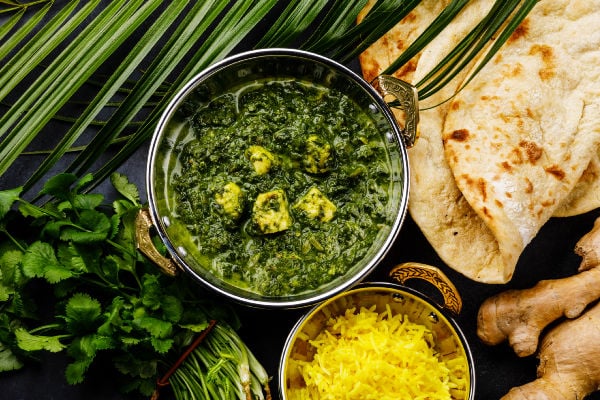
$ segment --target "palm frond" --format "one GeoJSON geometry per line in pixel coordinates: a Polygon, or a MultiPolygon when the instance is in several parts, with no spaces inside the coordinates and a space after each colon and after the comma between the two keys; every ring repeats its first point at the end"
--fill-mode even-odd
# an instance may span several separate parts
{"type": "Polygon", "coordinates": [[[119,108],[107,122],[105,126],[96,134],[90,144],[71,164],[67,170],[71,172],[83,173],[106,149],[114,138],[122,132],[136,116],[139,111],[162,83],[175,69],[196,40],[205,33],[226,5],[227,1],[217,0],[194,3],[194,7],[187,11],[183,21],[166,41],[160,52],[154,59],[143,75],[134,86],[119,108]]]}
{"type": "MultiPolygon", "coordinates": [[[[248,48],[296,46],[329,56],[343,63],[350,62],[415,8],[420,0],[378,0],[360,24],[356,24],[357,16],[368,0],[317,0],[310,2],[299,0],[218,0],[163,2],[159,0],[67,1],[58,4],[50,0],[34,0],[27,2],[0,0],[0,108],[0,177],[8,171],[15,161],[39,135],[44,133],[53,117],[68,124],[57,145],[45,157],[24,185],[27,189],[33,187],[67,154],[76,149],[80,151],[66,169],[79,175],[90,171],[113,143],[120,142],[119,150],[95,171],[92,187],[101,182],[149,139],[162,112],[176,91],[201,70],[223,58],[242,45],[248,48]],[[61,109],[70,107],[83,89],[93,97],[82,105],[84,109],[73,120],[60,114],[61,109]],[[99,72],[100,68],[118,53],[118,61],[109,73],[99,72]],[[88,140],[84,146],[73,146],[85,136],[88,140]],[[272,26],[261,26],[261,21],[273,21],[272,26]],[[260,40],[248,41],[258,35],[260,40]]],[[[480,63],[467,80],[476,74],[506,40],[538,0],[496,0],[492,10],[470,34],[435,68],[418,85],[420,98],[427,97],[439,90],[472,60],[481,55],[480,63]]],[[[390,73],[400,68],[437,36],[455,17],[469,0],[452,0],[432,24],[385,72],[390,73]]]]}
{"type": "Polygon", "coordinates": [[[93,10],[97,4],[93,2],[89,3],[75,15],[71,16],[72,12],[79,2],[77,1],[71,1],[49,21],[28,41],[27,45],[22,46],[20,50],[0,68],[0,100],[4,99],[32,70],[73,32],[93,10]]]}
{"type": "MultiPolygon", "coordinates": [[[[123,61],[109,78],[93,100],[86,108],[64,136],[54,150],[36,170],[25,184],[26,188],[42,178],[84,132],[93,121],[95,117],[106,105],[137,67],[145,58],[163,35],[184,9],[187,2],[179,1],[173,3],[159,16],[133,49],[128,53],[123,61]]],[[[148,8],[146,12],[151,13],[154,8],[148,8]]],[[[160,2],[155,2],[155,8],[160,2]]]]}
{"type": "MultiPolygon", "coordinates": [[[[48,3],[27,20],[28,21],[16,31],[0,48],[0,59],[5,57],[30,34],[32,30],[43,18],[49,10],[52,4],[48,3]]],[[[15,24],[21,19],[20,15],[15,21],[9,21],[9,24],[15,24]]],[[[22,14],[23,10],[16,14],[17,15],[22,14]]]]}
{"type": "MultiPolygon", "coordinates": [[[[55,61],[17,102],[1,120],[1,125],[5,126],[7,119],[9,126],[16,123],[0,146],[0,171],[5,171],[9,165],[24,149],[77,90],[124,40],[128,36],[125,32],[132,32],[144,19],[138,16],[152,12],[152,7],[156,7],[155,2],[145,2],[141,0],[119,1],[113,2],[90,24],[84,30],[85,36],[78,36],[55,61]]],[[[6,133],[0,130],[0,134],[6,133]]]]}
{"type": "Polygon", "coordinates": [[[24,9],[20,9],[12,15],[7,21],[3,22],[0,26],[0,41],[2,41],[7,34],[12,30],[14,26],[18,24],[21,19],[24,15],[26,10],[24,9]]]}

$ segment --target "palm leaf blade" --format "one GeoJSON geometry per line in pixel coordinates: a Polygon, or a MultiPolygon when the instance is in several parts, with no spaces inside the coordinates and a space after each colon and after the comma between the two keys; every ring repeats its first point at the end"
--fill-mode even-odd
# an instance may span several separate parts
{"type": "Polygon", "coordinates": [[[73,161],[68,170],[82,175],[104,151],[115,137],[128,125],[148,99],[164,81],[179,63],[195,41],[202,35],[226,5],[226,1],[208,1],[206,2],[196,2],[194,7],[189,12],[184,20],[163,47],[161,51],[135,86],[116,112],[82,153],[73,161]]]}
{"type": "Polygon", "coordinates": [[[0,100],[4,99],[35,67],[41,63],[43,59],[61,43],[86,18],[97,5],[98,1],[90,2],[83,8],[63,26],[59,28],[78,3],[78,1],[72,1],[69,5],[62,10],[50,21],[29,41],[27,46],[23,46],[0,70],[0,100]]]}
{"type": "MultiPolygon", "coordinates": [[[[43,93],[39,93],[32,105],[25,112],[7,137],[8,141],[0,152],[0,172],[6,167],[7,161],[12,162],[17,154],[23,150],[52,117],[85,82],[89,77],[128,36],[127,32],[144,20],[133,17],[142,0],[128,1],[122,8],[118,8],[106,25],[98,26],[93,31],[92,36],[80,41],[75,53],[68,53],[61,64],[61,69],[53,80],[46,85],[47,89],[43,93]]],[[[140,9],[137,14],[142,14],[151,8],[152,3],[146,3],[140,9]]]]}
{"type": "Polygon", "coordinates": [[[25,13],[25,9],[20,9],[19,11],[15,13],[5,22],[1,25],[0,26],[0,40],[1,40],[7,35],[8,35],[15,25],[17,25],[25,13]]]}
{"type": "Polygon", "coordinates": [[[24,190],[28,190],[31,186],[45,175],[50,169],[67,151],[93,121],[95,116],[100,112],[112,97],[121,87],[148,54],[162,36],[183,10],[187,2],[178,1],[173,3],[156,19],[154,23],[108,79],[95,98],[87,107],[52,152],[36,170],[24,185],[24,190]]]}
{"type": "MultiPolygon", "coordinates": [[[[51,2],[39,10],[18,29],[0,48],[0,60],[4,58],[17,46],[28,36],[43,18],[51,7],[51,2]]],[[[14,23],[18,22],[18,20],[10,22],[14,23]]]]}

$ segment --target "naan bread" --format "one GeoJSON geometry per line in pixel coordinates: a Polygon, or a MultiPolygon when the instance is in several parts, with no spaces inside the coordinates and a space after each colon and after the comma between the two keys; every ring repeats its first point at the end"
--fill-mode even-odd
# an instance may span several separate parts
{"type": "MultiPolygon", "coordinates": [[[[409,212],[442,259],[452,268],[477,281],[501,284],[510,280],[520,254],[546,221],[556,212],[568,214],[578,207],[583,210],[598,203],[597,197],[590,195],[598,165],[594,161],[600,141],[597,72],[600,33],[593,21],[600,17],[600,1],[542,1],[534,9],[528,18],[490,64],[450,102],[421,113],[420,140],[409,152],[411,167],[411,186],[409,212]],[[585,40],[576,34],[586,31],[585,40]],[[580,189],[581,195],[568,197],[580,189]],[[588,198],[578,204],[577,199],[588,198]]],[[[493,2],[489,0],[479,0],[470,3],[455,22],[432,42],[419,57],[413,81],[427,73],[487,11],[493,2]]],[[[449,97],[463,80],[464,74],[428,101],[433,105],[449,97]]]]}

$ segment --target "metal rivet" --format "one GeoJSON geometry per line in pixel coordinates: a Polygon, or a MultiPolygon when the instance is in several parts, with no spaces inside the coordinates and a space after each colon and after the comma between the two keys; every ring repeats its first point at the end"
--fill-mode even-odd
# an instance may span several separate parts
{"type": "Polygon", "coordinates": [[[430,320],[434,323],[438,323],[439,322],[439,318],[437,314],[433,312],[431,312],[428,316],[430,320]]]}
{"type": "Polygon", "coordinates": [[[392,295],[392,298],[395,303],[396,302],[401,303],[405,301],[404,295],[396,293],[392,295]]]}

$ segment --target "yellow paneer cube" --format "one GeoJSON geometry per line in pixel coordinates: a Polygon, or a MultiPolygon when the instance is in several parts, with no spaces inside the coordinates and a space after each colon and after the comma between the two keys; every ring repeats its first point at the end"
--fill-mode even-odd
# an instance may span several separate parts
{"type": "Polygon", "coordinates": [[[288,209],[288,203],[286,195],[284,191],[280,189],[259,194],[257,197],[253,207],[253,219],[263,233],[267,234],[280,232],[290,228],[292,221],[288,209]]]}
{"type": "Polygon", "coordinates": [[[252,164],[255,171],[258,175],[263,175],[269,172],[275,160],[275,158],[271,152],[265,148],[257,145],[254,145],[249,147],[246,151],[246,156],[252,164]]]}
{"type": "Polygon", "coordinates": [[[329,168],[329,163],[331,156],[331,145],[316,135],[310,135],[307,140],[306,145],[306,157],[304,160],[304,167],[307,172],[316,174],[326,172],[329,168]]]}
{"type": "Polygon", "coordinates": [[[301,198],[300,198],[294,206],[295,209],[298,209],[304,212],[308,218],[317,219],[323,222],[329,222],[334,216],[337,208],[317,187],[313,187],[301,198]]]}
{"type": "Polygon", "coordinates": [[[242,212],[242,198],[243,194],[241,188],[237,184],[233,182],[229,182],[223,187],[221,192],[215,194],[215,201],[222,207],[223,213],[229,216],[234,219],[238,219],[242,212]]]}

